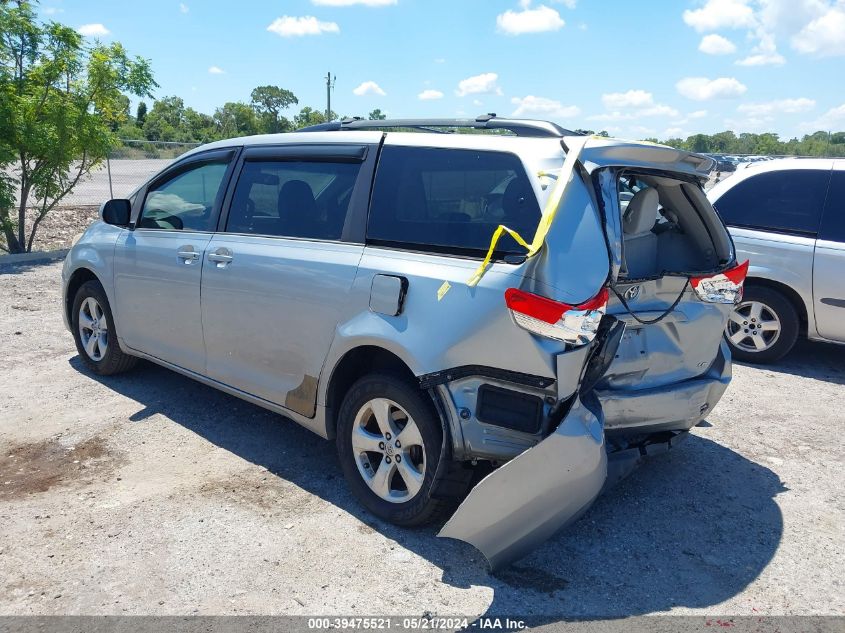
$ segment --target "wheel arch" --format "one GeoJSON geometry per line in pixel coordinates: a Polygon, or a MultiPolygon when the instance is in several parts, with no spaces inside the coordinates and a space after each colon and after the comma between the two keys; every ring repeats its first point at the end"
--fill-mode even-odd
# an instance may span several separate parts
{"type": "Polygon", "coordinates": [[[72,323],[73,319],[72,310],[74,301],[79,288],[85,283],[89,281],[96,281],[102,285],[102,280],[90,269],[86,267],[78,267],[71,275],[66,285],[65,302],[64,308],[68,323],[72,323]]]}
{"type": "Polygon", "coordinates": [[[389,372],[413,384],[418,383],[417,377],[405,361],[393,352],[379,346],[367,344],[355,347],[346,351],[333,367],[326,388],[325,396],[326,412],[326,429],[330,438],[334,437],[337,424],[337,414],[344,397],[356,380],[363,376],[380,370],[389,372]]]}
{"type": "Polygon", "coordinates": [[[808,333],[809,323],[809,318],[807,305],[801,296],[795,289],[788,285],[778,281],[763,277],[749,277],[744,284],[749,287],[762,287],[771,289],[780,293],[791,303],[796,310],[798,314],[800,322],[799,333],[805,335],[808,333]]]}

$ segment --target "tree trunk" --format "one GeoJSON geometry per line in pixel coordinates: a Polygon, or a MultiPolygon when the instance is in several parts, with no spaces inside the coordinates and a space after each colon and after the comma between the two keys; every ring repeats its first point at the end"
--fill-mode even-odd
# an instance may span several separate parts
{"type": "MultiPolygon", "coordinates": [[[[24,252],[23,245],[18,240],[13,229],[8,223],[3,223],[3,233],[5,238],[8,251],[12,254],[24,252]]],[[[8,211],[4,212],[8,214],[8,211]]]]}
{"type": "Polygon", "coordinates": [[[18,243],[22,248],[25,244],[26,234],[25,230],[26,208],[26,204],[28,196],[28,191],[22,188],[21,193],[21,199],[18,210],[17,239],[18,243]]]}

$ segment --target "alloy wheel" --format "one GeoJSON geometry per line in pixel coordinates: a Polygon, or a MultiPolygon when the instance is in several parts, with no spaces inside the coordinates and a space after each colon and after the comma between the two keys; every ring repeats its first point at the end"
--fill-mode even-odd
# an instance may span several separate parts
{"type": "Polygon", "coordinates": [[[753,353],[763,352],[773,347],[781,335],[782,325],[780,319],[774,310],[760,301],[748,301],[739,304],[731,313],[726,329],[727,338],[736,348],[753,353]]]}
{"type": "Polygon", "coordinates": [[[419,491],[423,485],[426,467],[425,447],[419,430],[415,421],[398,403],[386,398],[375,398],[365,403],[358,412],[353,423],[351,442],[356,465],[361,476],[367,485],[379,498],[392,503],[402,503],[411,500],[419,491]]]}
{"type": "Polygon", "coordinates": [[[108,323],[104,311],[96,299],[92,297],[87,297],[81,303],[78,315],[78,324],[80,337],[84,350],[91,360],[98,362],[104,358],[108,347],[108,323]]]}

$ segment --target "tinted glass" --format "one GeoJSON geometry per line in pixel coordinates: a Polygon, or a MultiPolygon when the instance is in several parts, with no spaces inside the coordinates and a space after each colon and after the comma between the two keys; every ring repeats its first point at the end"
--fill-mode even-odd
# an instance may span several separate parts
{"type": "Polygon", "coordinates": [[[819,239],[841,242],[845,243],[845,171],[832,171],[826,206],[819,235],[819,239]]]}
{"type": "Polygon", "coordinates": [[[215,219],[213,215],[215,201],[220,191],[229,161],[217,162],[203,163],[157,185],[147,193],[140,219],[138,225],[143,228],[178,230],[213,231],[215,219]]]}
{"type": "Polygon", "coordinates": [[[830,170],[784,170],[764,173],[748,178],[727,191],[714,205],[727,224],[732,226],[758,228],[781,232],[815,235],[818,230],[822,209],[826,195],[830,170]]]}
{"type": "MultiPolygon", "coordinates": [[[[533,236],[540,217],[540,208],[520,160],[509,153],[425,148],[385,147],[380,158],[368,223],[367,239],[377,243],[418,245],[424,250],[477,254],[487,250],[492,234],[499,224],[504,224],[530,241],[533,236]]],[[[498,243],[498,255],[526,252],[506,233],[498,243]]]]}
{"type": "Polygon", "coordinates": [[[320,239],[340,239],[352,193],[361,163],[342,163],[295,161],[247,161],[244,165],[236,186],[230,209],[226,228],[226,232],[320,239]]]}

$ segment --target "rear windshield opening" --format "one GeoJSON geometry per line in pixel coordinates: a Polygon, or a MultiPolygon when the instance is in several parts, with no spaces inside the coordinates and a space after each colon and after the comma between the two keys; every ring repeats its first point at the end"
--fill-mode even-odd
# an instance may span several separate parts
{"type": "MultiPolygon", "coordinates": [[[[529,241],[533,236],[541,215],[539,204],[520,160],[516,155],[503,152],[388,146],[383,149],[376,178],[368,225],[367,237],[370,242],[418,246],[420,250],[475,255],[482,255],[488,248],[493,233],[500,224],[508,226],[529,241]]],[[[499,257],[525,254],[525,249],[506,233],[500,240],[495,254],[499,257]]]]}
{"type": "Polygon", "coordinates": [[[617,185],[623,232],[623,276],[634,279],[657,277],[667,273],[685,273],[714,270],[730,258],[730,245],[724,228],[697,185],[664,176],[624,171],[619,174],[617,185]]]}

